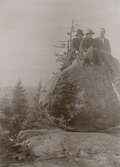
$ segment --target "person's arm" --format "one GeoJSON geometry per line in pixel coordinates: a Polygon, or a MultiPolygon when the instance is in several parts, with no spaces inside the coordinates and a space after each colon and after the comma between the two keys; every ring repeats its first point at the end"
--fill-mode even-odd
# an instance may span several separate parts
{"type": "Polygon", "coordinates": [[[109,40],[107,38],[107,50],[111,55],[111,49],[109,40]]]}

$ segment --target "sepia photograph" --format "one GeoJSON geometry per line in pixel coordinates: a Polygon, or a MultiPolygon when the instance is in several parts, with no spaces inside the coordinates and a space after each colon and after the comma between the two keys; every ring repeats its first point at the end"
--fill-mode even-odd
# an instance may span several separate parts
{"type": "Polygon", "coordinates": [[[0,167],[120,167],[120,45],[120,31],[120,0],[24,0],[0,0],[0,167]]]}

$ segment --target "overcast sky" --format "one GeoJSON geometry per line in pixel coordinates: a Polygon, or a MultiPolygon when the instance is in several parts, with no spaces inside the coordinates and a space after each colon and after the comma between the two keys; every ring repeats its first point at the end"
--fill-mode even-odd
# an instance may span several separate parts
{"type": "Polygon", "coordinates": [[[36,85],[40,79],[45,82],[51,77],[51,73],[56,70],[56,66],[54,54],[56,50],[53,46],[55,41],[62,40],[66,39],[66,34],[70,27],[73,18],[77,24],[78,23],[80,27],[86,29],[91,27],[98,35],[99,27],[105,27],[107,31],[107,37],[110,39],[113,55],[120,59],[120,20],[120,0],[56,0],[0,0],[0,85],[14,85],[17,80],[20,79],[23,81],[24,85],[36,85]]]}

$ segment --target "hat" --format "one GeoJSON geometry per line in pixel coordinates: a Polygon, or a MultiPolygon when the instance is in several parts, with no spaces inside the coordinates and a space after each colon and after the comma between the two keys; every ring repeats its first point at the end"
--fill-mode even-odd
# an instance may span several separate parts
{"type": "Polygon", "coordinates": [[[93,29],[88,29],[86,33],[87,34],[96,34],[91,30],[93,29]]]}
{"type": "Polygon", "coordinates": [[[83,35],[84,35],[83,30],[79,29],[78,29],[76,33],[76,36],[83,35]]]}

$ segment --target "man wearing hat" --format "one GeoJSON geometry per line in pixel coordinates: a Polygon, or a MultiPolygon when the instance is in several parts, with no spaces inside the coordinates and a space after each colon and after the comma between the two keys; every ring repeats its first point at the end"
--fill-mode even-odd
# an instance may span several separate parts
{"type": "Polygon", "coordinates": [[[72,47],[71,47],[73,51],[79,51],[82,39],[83,39],[83,35],[84,35],[82,30],[80,29],[78,29],[76,33],[76,37],[74,39],[73,37],[72,43],[72,47]]]}
{"type": "Polygon", "coordinates": [[[66,59],[62,68],[60,69],[62,70],[69,66],[71,63],[72,65],[72,63],[76,58],[77,56],[80,52],[80,46],[83,39],[83,37],[84,35],[82,30],[80,29],[78,29],[76,33],[75,39],[74,37],[71,42],[70,52],[69,50],[68,55],[66,59]]]}
{"type": "Polygon", "coordinates": [[[70,64],[75,60],[78,55],[79,55],[80,51],[81,48],[80,48],[83,38],[84,34],[82,30],[80,29],[78,29],[76,33],[76,37],[74,39],[73,37],[71,48],[70,50],[69,61],[70,64]]]}
{"type": "Polygon", "coordinates": [[[93,33],[92,29],[88,29],[86,33],[86,37],[84,39],[82,43],[82,48],[84,51],[88,49],[92,46],[93,46],[93,39],[94,31],[93,33]]]}
{"type": "Polygon", "coordinates": [[[93,33],[92,29],[88,29],[86,33],[86,36],[83,40],[81,46],[83,52],[84,60],[84,65],[87,64],[91,64],[89,63],[93,62],[93,46],[94,38],[93,40],[94,31],[93,33]]]}
{"type": "Polygon", "coordinates": [[[106,31],[105,28],[101,28],[100,31],[100,36],[96,38],[95,38],[94,42],[95,40],[94,45],[95,47],[101,50],[101,52],[103,52],[107,54],[111,54],[111,50],[109,41],[105,36],[106,31]]]}
{"type": "Polygon", "coordinates": [[[112,58],[110,45],[109,41],[105,36],[106,31],[105,28],[101,28],[100,31],[100,36],[94,39],[94,47],[96,51],[95,50],[96,55],[98,58],[100,64],[103,63],[110,69],[111,72],[113,67],[112,62],[112,58]]]}

